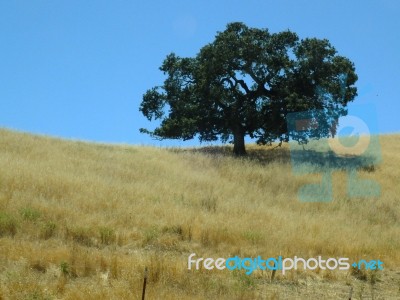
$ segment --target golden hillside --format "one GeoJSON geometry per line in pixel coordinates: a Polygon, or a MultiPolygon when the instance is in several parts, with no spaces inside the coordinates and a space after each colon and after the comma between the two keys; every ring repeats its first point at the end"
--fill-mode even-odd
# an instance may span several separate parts
{"type": "Polygon", "coordinates": [[[353,199],[346,196],[346,173],[336,171],[333,176],[334,201],[327,203],[303,203],[297,200],[298,187],[320,177],[293,175],[288,148],[249,146],[249,158],[237,159],[228,154],[228,147],[193,149],[164,149],[149,147],[98,144],[64,140],[0,130],[0,299],[141,299],[144,267],[148,267],[149,271],[146,299],[346,299],[352,286],[354,298],[369,297],[395,299],[400,296],[400,135],[380,136],[383,162],[372,170],[360,170],[360,176],[378,181],[382,192],[379,198],[353,199]],[[271,271],[258,271],[249,276],[239,271],[187,270],[188,257],[192,252],[201,257],[226,257],[238,255],[242,257],[301,256],[307,258],[316,256],[379,259],[385,263],[385,270],[379,272],[317,271],[291,270],[284,276],[278,271],[271,283],[271,271]]]}

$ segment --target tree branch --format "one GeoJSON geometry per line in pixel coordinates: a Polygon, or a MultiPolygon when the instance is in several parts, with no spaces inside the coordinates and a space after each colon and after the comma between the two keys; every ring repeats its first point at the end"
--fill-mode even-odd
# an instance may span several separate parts
{"type": "Polygon", "coordinates": [[[220,83],[228,82],[228,83],[233,91],[235,89],[235,85],[233,83],[229,78],[225,77],[221,79],[220,83]]]}
{"type": "Polygon", "coordinates": [[[237,80],[236,78],[232,78],[235,80],[235,85],[240,84],[242,88],[246,91],[246,94],[249,94],[251,92],[247,85],[244,81],[245,80],[240,79],[242,80],[237,80]]]}
{"type": "Polygon", "coordinates": [[[250,76],[257,84],[258,85],[263,85],[262,79],[261,81],[254,73],[250,66],[247,65],[245,68],[245,70],[250,76]]]}

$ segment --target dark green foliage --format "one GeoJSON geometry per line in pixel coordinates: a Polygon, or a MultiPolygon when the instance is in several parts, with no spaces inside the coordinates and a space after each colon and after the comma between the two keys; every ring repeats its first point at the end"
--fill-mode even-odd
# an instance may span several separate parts
{"type": "MultiPolygon", "coordinates": [[[[325,111],[326,121],[335,128],[335,122],[338,117],[346,114],[346,105],[358,94],[354,84],[357,79],[353,63],[346,58],[338,55],[334,47],[325,39],[321,40],[316,38],[300,40],[295,33],[288,31],[272,34],[266,29],[249,28],[243,23],[229,23],[225,31],[218,32],[214,41],[204,46],[194,58],[182,58],[172,53],[167,56],[160,69],[167,77],[163,85],[152,88],[144,94],[140,110],[149,120],[157,119],[161,120],[160,126],[151,132],[144,128],[140,131],[161,139],[167,138],[188,140],[198,136],[201,141],[214,141],[219,139],[224,142],[234,142],[234,153],[240,155],[245,154],[244,136],[256,138],[258,144],[269,144],[274,140],[288,141],[286,118],[287,113],[316,109],[325,111]]],[[[324,130],[311,138],[318,138],[333,135],[335,130],[328,132],[324,130]]]]}

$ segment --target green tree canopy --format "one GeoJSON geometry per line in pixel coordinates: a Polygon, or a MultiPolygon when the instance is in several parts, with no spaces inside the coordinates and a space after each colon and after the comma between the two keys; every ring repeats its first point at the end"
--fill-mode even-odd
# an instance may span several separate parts
{"type": "MultiPolygon", "coordinates": [[[[168,55],[160,68],[167,77],[162,86],[153,87],[144,94],[140,110],[149,120],[158,119],[162,122],[154,131],[140,130],[160,139],[177,139],[188,140],[198,136],[201,141],[213,141],[232,142],[234,146],[234,154],[245,155],[245,137],[249,136],[256,139],[258,144],[270,144],[273,140],[288,141],[289,137],[286,122],[287,113],[318,109],[326,112],[327,121],[334,125],[339,116],[345,115],[347,103],[355,98],[357,90],[354,84],[357,79],[354,65],[349,59],[338,55],[334,47],[325,39],[307,38],[300,41],[296,34],[288,30],[278,33],[271,33],[266,29],[251,28],[242,23],[237,22],[228,24],[225,31],[218,32],[213,42],[204,46],[195,57],[180,57],[173,53],[168,55]]],[[[320,138],[334,134],[334,130],[329,132],[322,131],[313,137],[320,138]]]]}

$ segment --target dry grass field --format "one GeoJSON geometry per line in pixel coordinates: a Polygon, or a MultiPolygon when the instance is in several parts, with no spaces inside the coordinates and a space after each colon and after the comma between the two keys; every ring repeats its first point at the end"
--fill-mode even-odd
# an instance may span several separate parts
{"type": "Polygon", "coordinates": [[[298,176],[292,173],[289,150],[285,145],[280,148],[249,146],[249,158],[236,159],[229,154],[229,147],[193,149],[163,149],[152,147],[98,144],[64,140],[0,130],[0,299],[141,299],[144,267],[149,269],[146,299],[347,299],[352,287],[354,299],[400,299],[400,135],[380,136],[383,162],[372,169],[360,170],[360,177],[374,179],[382,186],[379,198],[349,198],[346,194],[346,172],[340,171],[333,172],[334,200],[328,203],[303,203],[297,200],[297,190],[304,184],[318,179],[318,175],[298,176]],[[382,271],[355,272],[337,270],[289,271],[284,276],[278,271],[272,282],[270,271],[258,271],[249,276],[240,271],[187,270],[187,261],[189,253],[196,253],[198,257],[260,256],[345,257],[353,259],[380,259],[386,268],[382,271]]]}

